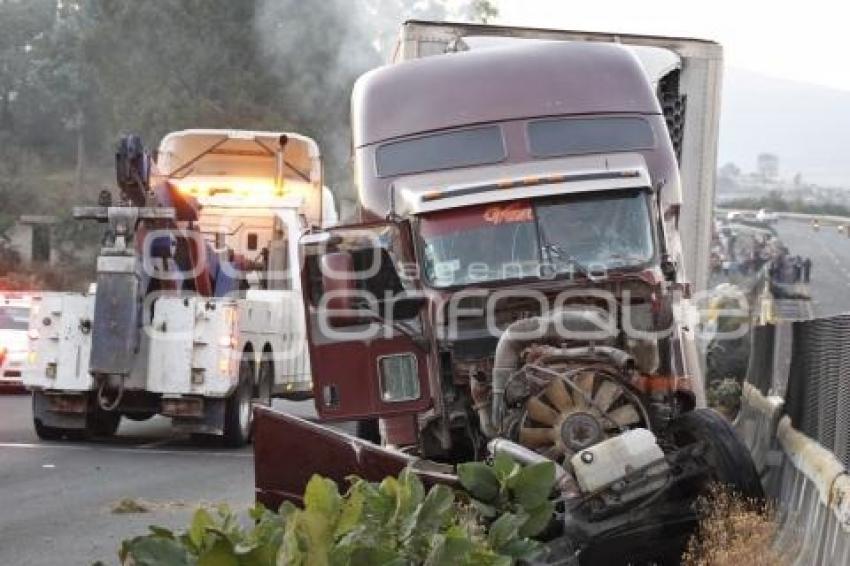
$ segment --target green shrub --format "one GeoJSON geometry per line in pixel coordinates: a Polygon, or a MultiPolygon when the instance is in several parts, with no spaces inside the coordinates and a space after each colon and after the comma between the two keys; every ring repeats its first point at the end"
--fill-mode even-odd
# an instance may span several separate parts
{"type": "Polygon", "coordinates": [[[119,554],[122,564],[139,566],[182,565],[213,566],[330,566],[350,564],[375,565],[507,565],[539,555],[542,547],[531,538],[544,530],[552,517],[553,505],[549,500],[554,483],[554,466],[549,462],[523,467],[504,457],[497,457],[492,467],[481,463],[459,465],[459,478],[466,491],[457,491],[445,485],[436,485],[427,490],[411,469],[377,483],[351,478],[348,490],[341,494],[335,481],[313,475],[306,488],[303,509],[285,502],[277,514],[258,505],[249,511],[251,527],[245,527],[227,506],[213,511],[198,508],[187,531],[178,534],[160,527],[150,527],[150,534],[124,541],[119,554]]]}

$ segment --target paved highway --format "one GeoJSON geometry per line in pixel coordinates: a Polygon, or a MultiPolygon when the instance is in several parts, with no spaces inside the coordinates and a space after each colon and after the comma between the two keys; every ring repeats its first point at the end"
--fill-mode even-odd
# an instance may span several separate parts
{"type": "Polygon", "coordinates": [[[841,313],[850,312],[850,238],[838,232],[836,226],[823,226],[816,232],[808,223],[786,220],[780,220],[776,226],[778,235],[789,249],[791,254],[811,258],[813,263],[810,288],[812,299],[811,307],[814,316],[819,317],[828,316],[841,313]]]}
{"type": "MultiPolygon", "coordinates": [[[[107,441],[87,442],[40,442],[32,430],[29,395],[0,395],[0,565],[50,566],[72,564],[91,564],[99,559],[107,564],[118,564],[117,551],[123,538],[145,533],[149,524],[184,528],[197,505],[225,503],[236,509],[245,510],[253,503],[253,457],[250,446],[235,451],[211,446],[199,447],[187,438],[172,435],[167,418],[157,417],[140,424],[123,419],[116,437],[107,441]],[[150,510],[142,513],[116,514],[112,508],[124,498],[134,498],[150,510]]],[[[312,401],[297,403],[276,401],[275,407],[304,416],[312,415],[312,401]]]]}

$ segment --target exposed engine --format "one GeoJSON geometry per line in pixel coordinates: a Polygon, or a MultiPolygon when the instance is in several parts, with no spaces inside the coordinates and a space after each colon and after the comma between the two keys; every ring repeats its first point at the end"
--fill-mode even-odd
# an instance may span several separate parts
{"type": "Polygon", "coordinates": [[[618,483],[621,494],[620,503],[646,495],[663,484],[669,465],[652,429],[659,420],[655,414],[658,399],[645,391],[647,379],[630,353],[618,347],[619,331],[603,309],[585,306],[558,310],[545,315],[522,319],[511,324],[501,336],[496,349],[492,378],[489,382],[478,380],[472,388],[482,431],[493,440],[489,450],[513,450],[512,455],[526,461],[542,458],[553,460],[564,473],[563,490],[574,495],[594,493],[618,483]]]}
{"type": "Polygon", "coordinates": [[[544,346],[534,346],[525,351],[525,361],[521,373],[515,375],[506,388],[504,402],[508,410],[503,419],[503,426],[509,437],[563,465],[568,463],[575,454],[615,435],[623,433],[636,426],[648,426],[649,419],[641,401],[627,386],[632,368],[631,358],[620,350],[608,347],[590,347],[560,348],[544,346]]]}

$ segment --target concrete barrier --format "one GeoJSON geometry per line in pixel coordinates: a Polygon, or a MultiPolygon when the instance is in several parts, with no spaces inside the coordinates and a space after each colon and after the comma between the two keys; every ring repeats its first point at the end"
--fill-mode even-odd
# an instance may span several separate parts
{"type": "Polygon", "coordinates": [[[790,564],[844,566],[850,565],[850,477],[843,465],[833,453],[794,428],[788,416],[781,416],[784,404],[782,397],[764,395],[752,385],[745,383],[741,410],[734,425],[751,452],[764,482],[767,493],[776,502],[781,523],[776,545],[790,564]]]}

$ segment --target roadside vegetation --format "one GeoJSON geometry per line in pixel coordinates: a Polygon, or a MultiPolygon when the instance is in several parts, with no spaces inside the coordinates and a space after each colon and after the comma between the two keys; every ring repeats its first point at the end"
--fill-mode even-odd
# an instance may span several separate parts
{"type": "Polygon", "coordinates": [[[744,499],[722,486],[714,485],[706,497],[700,499],[699,504],[701,518],[698,530],[691,539],[683,559],[684,566],[785,566],[789,563],[774,546],[779,526],[774,508],[768,505],[744,499]]]}
{"type": "Polygon", "coordinates": [[[305,489],[303,509],[287,502],[276,513],[257,505],[242,519],[225,506],[197,510],[188,529],[179,533],[159,527],[150,527],[150,533],[123,542],[119,555],[125,566],[237,565],[242,566],[315,566],[355,564],[382,565],[426,564],[436,566],[489,565],[504,566],[542,556],[545,548],[532,538],[545,530],[552,518],[553,504],[549,499],[554,485],[554,464],[548,462],[522,467],[506,457],[498,455],[492,466],[481,463],[462,464],[458,471],[463,491],[439,484],[426,488],[410,468],[377,484],[352,477],[343,493],[334,481],[314,475],[305,489]]]}

